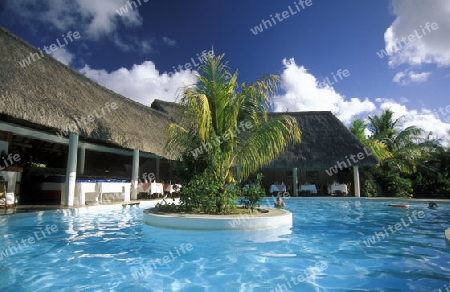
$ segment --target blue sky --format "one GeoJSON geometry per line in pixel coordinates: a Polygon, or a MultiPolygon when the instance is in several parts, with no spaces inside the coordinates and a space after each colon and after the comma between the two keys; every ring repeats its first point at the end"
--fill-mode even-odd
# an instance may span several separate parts
{"type": "Polygon", "coordinates": [[[195,83],[196,56],[210,51],[213,46],[215,53],[225,53],[231,70],[239,70],[241,82],[251,82],[265,74],[273,73],[282,75],[282,91],[272,99],[272,111],[332,110],[346,125],[354,118],[377,114],[382,110],[388,108],[405,117],[404,126],[415,124],[445,139],[450,129],[450,103],[448,97],[450,89],[450,0],[374,0],[356,1],[352,0],[266,1],[211,1],[199,0],[183,1],[141,0],[137,1],[111,0],[5,0],[0,5],[0,25],[37,47],[42,48],[66,38],[67,44],[51,53],[54,57],[97,82],[127,97],[148,105],[156,98],[175,102],[180,86],[195,83]],[[66,35],[78,31],[81,37],[70,41],[66,35]],[[381,58],[376,54],[385,49],[389,55],[381,58]],[[255,26],[260,26],[259,32],[255,34],[255,26]],[[403,36],[405,41],[398,46],[403,36]]]}

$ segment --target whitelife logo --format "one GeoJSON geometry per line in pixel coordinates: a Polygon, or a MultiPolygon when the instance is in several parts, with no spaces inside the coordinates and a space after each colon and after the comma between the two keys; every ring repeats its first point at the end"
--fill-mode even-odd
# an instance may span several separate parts
{"type": "Polygon", "coordinates": [[[58,227],[54,224],[52,225],[46,225],[45,227],[45,231],[41,229],[40,231],[35,231],[32,236],[29,237],[25,239],[17,240],[16,241],[17,244],[15,246],[13,245],[8,246],[7,249],[0,251],[0,261],[10,256],[18,253],[23,250],[30,245],[34,244],[37,242],[58,231],[58,227]]]}
{"type": "Polygon", "coordinates": [[[397,223],[393,225],[388,225],[388,228],[383,227],[384,234],[383,232],[375,232],[373,236],[367,238],[367,240],[363,240],[362,242],[368,247],[384,239],[386,238],[384,237],[389,237],[390,234],[395,234],[397,230],[398,231],[402,230],[403,226],[405,228],[409,226],[413,223],[425,217],[425,212],[421,211],[413,211],[412,214],[412,218],[408,215],[408,219],[409,223],[405,222],[404,218],[401,219],[402,225],[401,223],[397,223]],[[412,220],[413,217],[414,221],[412,220]],[[389,229],[390,233],[388,231],[389,229]]]}
{"type": "Polygon", "coordinates": [[[336,161],[336,164],[328,169],[324,170],[330,177],[334,174],[338,173],[338,167],[341,171],[342,169],[351,167],[353,164],[366,158],[367,157],[372,155],[372,154],[365,146],[364,148],[365,156],[363,152],[360,152],[356,155],[351,154],[349,159],[348,156],[345,156],[347,162],[343,161],[336,161]]]}
{"type": "Polygon", "coordinates": [[[0,171],[1,171],[13,165],[21,160],[21,158],[19,154],[11,154],[11,153],[5,158],[6,157],[2,157],[3,161],[3,164],[0,164],[0,171]]]}
{"type": "Polygon", "coordinates": [[[384,51],[384,49],[376,53],[378,57],[382,59],[386,56],[391,56],[392,54],[397,52],[401,50],[402,48],[415,41],[422,38],[433,31],[438,29],[439,27],[437,23],[435,22],[431,23],[427,22],[424,29],[421,25],[420,27],[423,34],[424,35],[420,35],[418,31],[414,29],[414,33],[409,35],[408,38],[404,37],[403,36],[399,42],[398,38],[397,38],[395,43],[390,49],[388,53],[385,49],[384,51]]]}
{"type": "MultiPolygon", "coordinates": [[[[233,132],[231,128],[224,134],[220,137],[215,137],[211,139],[212,143],[214,146],[218,146],[231,138],[234,138],[243,131],[243,132],[249,129],[253,128],[253,124],[249,121],[241,121],[239,126],[241,129],[240,131],[237,125],[235,126],[236,132],[233,132]]],[[[214,148],[213,147],[210,142],[204,143],[206,142],[202,142],[202,146],[201,146],[197,148],[192,151],[191,152],[195,159],[200,155],[204,154],[203,148],[207,153],[210,149],[214,148]]]]}
{"type": "Polygon", "coordinates": [[[173,66],[172,67],[174,70],[170,72],[164,72],[163,75],[166,74],[170,77],[171,77],[177,73],[181,72],[183,70],[192,70],[196,68],[202,64],[209,58],[213,58],[214,56],[214,52],[213,50],[207,51],[205,50],[200,53],[201,54],[197,53],[196,55],[199,62],[198,64],[193,56],[190,60],[192,62],[187,62],[186,64],[182,65],[179,64],[177,67],[173,66]]]}
{"type": "Polygon", "coordinates": [[[187,244],[181,243],[178,250],[177,246],[173,248],[178,256],[174,255],[171,250],[169,253],[170,257],[167,255],[162,257],[162,263],[160,257],[155,260],[150,260],[150,262],[153,267],[149,265],[143,265],[139,270],[135,269],[135,272],[132,273],[133,278],[137,280],[141,277],[144,277],[153,273],[153,270],[155,270],[159,267],[155,265],[157,262],[160,268],[161,267],[168,264],[172,261],[183,255],[185,255],[187,251],[191,251],[194,249],[193,248],[192,244],[188,243],[187,244]]]}
{"type": "MultiPolygon", "coordinates": [[[[80,33],[76,30],[73,34],[72,31],[68,31],[66,35],[62,35],[64,42],[64,44],[61,43],[59,39],[60,38],[56,39],[56,43],[59,45],[53,44],[49,45],[51,46],[44,46],[44,51],[48,54],[50,54],[63,47],[69,44],[69,43],[66,38],[67,37],[72,43],[74,39],[79,39],[80,37],[80,33]]],[[[28,58],[24,59],[23,60],[18,62],[22,68],[24,68],[29,65],[38,60],[39,60],[44,57],[43,51],[39,48],[40,53],[41,54],[37,53],[30,52],[28,58]]]]}
{"type": "Polygon", "coordinates": [[[60,138],[62,138],[72,132],[74,133],[77,132],[77,129],[82,129],[83,126],[85,126],[89,123],[91,123],[95,122],[95,118],[99,119],[106,116],[106,113],[110,113],[113,111],[111,110],[116,110],[118,107],[117,103],[113,102],[106,102],[105,107],[101,109],[101,114],[98,114],[96,110],[94,110],[91,115],[90,113],[87,117],[85,116],[81,116],[80,120],[76,117],[75,116],[76,123],[74,122],[70,123],[66,125],[67,130],[62,130],[58,132],[56,132],[56,135],[60,138]],[[105,111],[106,108],[106,112],[105,111]]]}
{"type": "Polygon", "coordinates": [[[266,28],[266,30],[279,22],[280,22],[300,12],[313,4],[312,0],[308,0],[304,1],[303,0],[299,0],[298,3],[294,1],[295,8],[297,9],[293,9],[291,6],[287,6],[289,11],[286,10],[281,13],[276,13],[274,18],[272,14],[269,16],[270,20],[261,19],[261,24],[250,29],[250,30],[255,36],[259,33],[262,33],[266,28]],[[276,18],[278,22],[274,19],[276,18]]]}
{"type": "MultiPolygon", "coordinates": [[[[138,8],[138,6],[140,6],[142,5],[141,0],[139,0],[135,1],[127,1],[127,5],[125,5],[116,10],[116,11],[119,16],[123,16],[123,15],[128,13],[128,12],[138,8]],[[137,4],[136,2],[137,2],[139,3],[137,4]],[[130,10],[127,9],[129,8],[130,10]]],[[[145,3],[150,1],[148,0],[142,0],[145,3]]]]}

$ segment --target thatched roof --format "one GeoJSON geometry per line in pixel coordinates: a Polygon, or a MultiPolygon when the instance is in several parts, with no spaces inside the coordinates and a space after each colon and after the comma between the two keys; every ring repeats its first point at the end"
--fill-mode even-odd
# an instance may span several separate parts
{"type": "Polygon", "coordinates": [[[131,149],[137,149],[165,157],[163,147],[166,140],[166,129],[171,119],[164,113],[135,102],[101,86],[74,70],[66,66],[44,53],[42,57],[39,50],[4,29],[0,27],[0,120],[14,123],[48,132],[54,134],[58,131],[66,130],[69,124],[89,115],[94,115],[95,120],[87,123],[80,122],[74,132],[80,133],[80,140],[87,141],[131,149]],[[31,64],[23,68],[18,62],[30,57],[30,53],[39,54],[31,64]],[[117,103],[117,109],[110,111],[106,111],[106,103],[117,103]],[[103,108],[105,115],[101,114],[103,108]]]}
{"type": "Polygon", "coordinates": [[[163,100],[156,99],[151,103],[151,108],[155,109],[168,115],[174,123],[179,123],[181,119],[180,114],[180,106],[178,103],[172,102],[163,101],[163,100]]]}
{"type": "MultiPolygon", "coordinates": [[[[81,140],[139,150],[166,157],[163,147],[167,138],[166,129],[169,123],[179,121],[179,105],[175,103],[155,100],[150,108],[126,98],[107,89],[45,54],[24,68],[18,62],[29,57],[31,53],[42,54],[39,50],[0,27],[0,120],[17,124],[45,131],[53,134],[62,130],[67,130],[67,126],[89,115],[94,115],[95,121],[85,123],[79,122],[74,130],[79,133],[81,140]],[[107,112],[105,104],[117,103],[117,109],[107,112]],[[103,108],[106,114],[100,114],[103,108]],[[94,112],[98,114],[96,118],[94,112]]],[[[270,113],[271,117],[281,114],[295,116],[303,133],[302,142],[290,147],[268,167],[290,167],[295,166],[303,168],[318,167],[331,167],[338,161],[345,161],[351,155],[364,151],[364,147],[344,125],[330,112],[300,112],[296,113],[270,113]]],[[[366,165],[378,163],[373,155],[359,161],[353,165],[366,165]]]]}
{"type": "MultiPolygon", "coordinates": [[[[293,167],[304,168],[328,168],[333,166],[338,162],[345,162],[350,159],[350,155],[358,155],[358,153],[363,152],[365,157],[364,146],[335,115],[328,111],[316,111],[312,112],[269,113],[269,118],[281,115],[288,115],[295,118],[302,133],[302,142],[289,147],[284,153],[280,155],[270,164],[265,167],[282,168],[289,168],[293,167]]],[[[177,103],[155,100],[152,104],[152,108],[157,109],[174,117],[179,116],[179,106],[177,103]]],[[[378,164],[378,160],[372,155],[359,160],[355,157],[356,163],[351,160],[351,165],[360,166],[378,164]]]]}
{"type": "Polygon", "coordinates": [[[288,115],[295,118],[302,133],[302,142],[291,146],[282,154],[277,157],[268,167],[273,167],[278,168],[285,167],[312,168],[328,168],[334,166],[338,162],[347,162],[348,158],[352,165],[358,166],[371,165],[378,163],[374,155],[367,156],[363,145],[336,116],[329,111],[316,111],[314,112],[269,113],[270,117],[274,117],[278,115],[288,115]],[[364,159],[359,160],[355,157],[353,162],[350,157],[352,155],[356,156],[359,152],[364,152],[364,159]]]}

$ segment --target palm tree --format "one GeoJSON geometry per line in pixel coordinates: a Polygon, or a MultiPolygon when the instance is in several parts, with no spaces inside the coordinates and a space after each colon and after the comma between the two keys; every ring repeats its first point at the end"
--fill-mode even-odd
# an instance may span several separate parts
{"type": "Polygon", "coordinates": [[[422,136],[423,132],[421,128],[414,126],[409,126],[402,130],[397,129],[404,118],[403,116],[395,120],[393,119],[394,112],[388,109],[382,112],[380,116],[369,117],[370,122],[368,126],[373,135],[372,137],[380,143],[384,144],[386,149],[390,154],[382,158],[381,166],[386,168],[386,169],[399,171],[406,174],[410,174],[415,172],[420,159],[428,147],[424,144],[424,140],[422,136]]]}
{"type": "Polygon", "coordinates": [[[360,141],[366,146],[371,153],[375,154],[376,157],[383,160],[392,156],[390,152],[388,151],[387,147],[383,142],[378,140],[373,137],[366,137],[365,133],[368,125],[364,120],[360,119],[353,120],[349,129],[358,139],[360,141]]]}
{"type": "Polygon", "coordinates": [[[388,165],[390,169],[396,169],[401,172],[407,174],[414,173],[417,169],[417,165],[423,157],[424,153],[427,152],[421,136],[423,130],[415,126],[411,126],[399,131],[394,131],[390,138],[384,138],[383,142],[384,142],[392,156],[384,160],[384,164],[388,165]]]}
{"type": "Polygon", "coordinates": [[[362,141],[366,140],[365,130],[366,130],[367,125],[364,120],[360,119],[354,119],[351,124],[350,128],[349,128],[352,133],[358,138],[358,140],[362,141]]]}
{"type": "Polygon", "coordinates": [[[373,117],[369,116],[368,118],[370,122],[368,126],[369,129],[373,135],[375,139],[381,140],[385,138],[390,139],[395,132],[395,130],[399,123],[404,118],[403,116],[395,120],[393,118],[394,112],[389,109],[382,111],[380,116],[376,115],[373,117]]]}
{"type": "Polygon", "coordinates": [[[367,124],[362,120],[354,120],[350,128],[353,134],[361,140],[380,160],[380,164],[366,169],[365,175],[372,181],[372,186],[375,180],[382,191],[384,195],[393,194],[405,196],[411,194],[412,190],[412,183],[410,178],[413,178],[415,185],[423,189],[427,189],[427,180],[423,177],[431,178],[435,184],[440,184],[442,189],[446,189],[450,184],[445,181],[442,176],[436,175],[440,164],[439,161],[443,161],[438,141],[433,139],[424,139],[422,129],[415,126],[410,126],[400,130],[401,123],[404,119],[404,116],[394,120],[394,113],[389,109],[383,111],[380,116],[368,117],[369,122],[367,124]],[[366,138],[363,134],[367,126],[373,135],[366,138]]]}
{"type": "Polygon", "coordinates": [[[269,119],[267,113],[270,97],[276,93],[280,78],[276,75],[270,75],[264,76],[252,84],[242,83],[240,86],[237,82],[238,72],[231,73],[223,59],[224,55],[219,56],[208,58],[200,68],[198,76],[199,81],[195,86],[185,88],[181,100],[183,118],[179,124],[170,124],[168,132],[169,137],[166,149],[179,157],[184,156],[192,156],[205,162],[205,170],[211,174],[224,185],[235,181],[238,170],[243,180],[272,160],[292,142],[300,142],[301,134],[295,119],[289,116],[285,116],[269,119]]]}

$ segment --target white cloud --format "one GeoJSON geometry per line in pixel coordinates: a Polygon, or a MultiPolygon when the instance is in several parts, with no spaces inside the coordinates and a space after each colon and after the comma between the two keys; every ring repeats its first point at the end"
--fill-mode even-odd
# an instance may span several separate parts
{"type": "MultiPolygon", "coordinates": [[[[331,111],[344,123],[348,125],[353,118],[378,114],[384,109],[391,109],[395,114],[394,118],[405,116],[403,127],[413,125],[421,127],[427,133],[431,132],[439,138],[445,138],[450,130],[450,115],[444,108],[444,114],[439,113],[439,109],[431,109],[423,108],[419,110],[408,109],[405,103],[409,100],[404,97],[399,98],[400,102],[390,99],[378,98],[373,102],[367,98],[363,100],[356,98],[347,99],[329,86],[318,86],[322,82],[311,74],[302,66],[296,65],[294,59],[283,61],[285,67],[282,76],[282,84],[285,94],[276,96],[272,100],[275,111],[281,112],[288,111],[331,111]]],[[[112,72],[94,69],[86,66],[80,70],[82,74],[104,86],[118,93],[143,104],[148,105],[156,98],[168,101],[176,101],[181,92],[180,88],[191,85],[196,83],[195,71],[187,70],[181,70],[170,76],[165,73],[161,74],[156,68],[154,63],[149,60],[141,64],[135,65],[130,69],[121,68],[112,72]]]]}
{"type": "Polygon", "coordinates": [[[168,37],[163,37],[163,42],[168,45],[170,46],[174,46],[176,45],[176,41],[168,37]]]}
{"type": "MultiPolygon", "coordinates": [[[[442,138],[445,144],[445,137],[447,137],[450,130],[450,123],[444,121],[446,120],[449,121],[448,117],[443,115],[439,113],[439,109],[430,110],[430,109],[423,108],[419,110],[413,110],[409,109],[404,105],[400,104],[394,100],[378,98],[376,101],[378,104],[379,110],[378,115],[382,110],[389,109],[394,112],[394,120],[404,115],[404,119],[402,124],[402,128],[405,128],[409,126],[416,126],[422,128],[425,132],[426,136],[429,132],[433,132],[433,135],[439,138],[442,138]]],[[[446,113],[444,109],[444,114],[450,116],[450,114],[446,113]]]]}
{"type": "Polygon", "coordinates": [[[137,38],[138,37],[128,35],[120,36],[116,33],[114,33],[112,37],[114,43],[117,47],[123,51],[127,52],[130,51],[136,51],[144,53],[147,53],[151,51],[152,47],[152,40],[148,39],[144,39],[144,40],[137,38]]]}
{"type": "Polygon", "coordinates": [[[74,57],[74,55],[63,48],[61,48],[57,50],[53,52],[52,52],[51,56],[59,61],[64,64],[69,66],[72,61],[74,57]]]}
{"type": "Polygon", "coordinates": [[[181,70],[169,77],[168,74],[160,74],[152,61],[146,61],[139,65],[133,65],[132,69],[121,68],[110,73],[105,70],[100,70],[92,69],[87,65],[79,71],[89,78],[110,89],[129,98],[146,105],[150,105],[154,99],[159,99],[167,101],[176,101],[181,92],[180,88],[191,85],[196,83],[197,79],[192,70],[181,70]]]}
{"type": "Polygon", "coordinates": [[[43,0],[39,1],[33,0],[7,0],[4,11],[8,11],[8,15],[12,14],[28,24],[32,28],[34,23],[38,22],[52,26],[61,32],[65,32],[71,30],[77,30],[82,35],[94,40],[98,39],[103,36],[112,36],[115,44],[120,48],[126,51],[132,49],[147,52],[151,47],[147,41],[140,41],[132,40],[132,44],[127,46],[125,45],[130,39],[119,39],[116,32],[120,22],[127,27],[138,26],[142,25],[143,21],[138,9],[132,9],[127,5],[128,1],[120,0],[43,0]],[[124,6],[128,9],[126,13],[119,13],[124,6]]]}
{"type": "MultiPolygon", "coordinates": [[[[342,95],[336,92],[334,88],[327,85],[320,86],[321,81],[311,74],[302,66],[297,65],[293,59],[288,60],[283,60],[284,68],[282,75],[282,87],[286,94],[275,96],[272,101],[275,112],[314,111],[332,111],[344,124],[348,125],[354,119],[359,117],[380,114],[383,109],[390,109],[395,113],[394,118],[405,116],[402,128],[414,125],[423,129],[426,134],[433,131],[433,135],[443,139],[443,143],[446,144],[445,138],[450,131],[450,114],[443,110],[444,114],[437,109],[431,109],[423,108],[419,110],[409,109],[405,105],[409,100],[405,97],[400,97],[398,101],[382,98],[376,98],[374,102],[370,101],[367,97],[363,100],[356,98],[347,99],[342,95]]],[[[410,75],[417,80],[424,77],[414,77],[418,73],[408,74],[409,70],[406,75],[410,75]]],[[[345,79],[341,81],[345,83],[345,79]]]]}
{"type": "Polygon", "coordinates": [[[425,64],[436,64],[440,66],[450,66],[450,1],[444,0],[429,1],[417,0],[392,0],[393,13],[397,16],[395,20],[385,33],[386,50],[390,56],[389,65],[394,66],[402,64],[416,65],[425,64]],[[428,24],[436,23],[438,28],[434,30],[428,24]],[[416,37],[411,37],[411,42],[407,39],[412,35],[416,37]],[[405,41],[401,41],[403,37],[405,41]]]}
{"type": "MultiPolygon", "coordinates": [[[[282,74],[282,87],[285,91],[285,94],[273,97],[273,103],[274,111],[279,112],[290,111],[288,112],[301,111],[331,111],[335,114],[345,123],[350,122],[353,117],[366,112],[374,111],[376,108],[374,104],[366,98],[363,100],[356,98],[347,99],[342,95],[336,92],[333,87],[328,85],[322,86],[321,81],[307,71],[305,67],[296,65],[294,59],[286,60],[286,58],[283,62],[285,68],[282,74]]],[[[339,82],[346,82],[345,79],[339,82]]]]}
{"type": "Polygon", "coordinates": [[[412,70],[406,69],[405,71],[399,72],[394,76],[393,81],[393,82],[398,83],[403,86],[412,83],[421,83],[427,81],[429,77],[431,74],[431,72],[427,72],[417,73],[416,72],[412,70]]]}
{"type": "Polygon", "coordinates": [[[132,9],[134,10],[127,9],[127,13],[120,15],[119,13],[121,7],[128,7],[126,1],[118,0],[100,0],[95,1],[89,0],[77,0],[79,7],[79,11],[81,15],[88,24],[87,29],[86,30],[89,36],[98,37],[101,35],[110,33],[116,29],[116,25],[118,20],[123,22],[127,26],[137,26],[142,25],[142,18],[139,13],[139,9],[132,9]]]}

